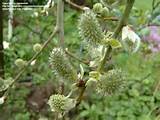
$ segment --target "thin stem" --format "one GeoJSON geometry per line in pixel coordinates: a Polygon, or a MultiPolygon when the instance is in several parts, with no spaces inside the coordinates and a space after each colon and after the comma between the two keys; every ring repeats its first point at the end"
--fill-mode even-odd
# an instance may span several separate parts
{"type": "Polygon", "coordinates": [[[154,7],[155,10],[160,4],[160,0],[159,3],[158,1],[154,7]]]}
{"type": "MultiPolygon", "coordinates": [[[[123,15],[117,27],[116,28],[112,37],[117,38],[123,27],[126,23],[129,17],[129,15],[133,6],[135,0],[127,0],[126,7],[123,15]]],[[[108,60],[111,56],[112,51],[112,47],[110,46],[109,45],[107,52],[106,50],[105,56],[101,62],[99,68],[98,66],[98,71],[102,72],[107,61],[107,58],[108,60]]]]}
{"type": "Polygon", "coordinates": [[[156,119],[156,120],[160,120],[160,115],[158,115],[156,119]]]}
{"type": "Polygon", "coordinates": [[[153,93],[153,95],[154,97],[159,88],[160,84],[160,79],[157,84],[153,93]]]}
{"type": "Polygon", "coordinates": [[[152,4],[151,15],[151,19],[149,19],[148,23],[150,23],[151,22],[153,17],[154,11],[160,4],[160,0],[158,3],[158,0],[156,4],[156,0],[152,0],[152,4]]]}
{"type": "MultiPolygon", "coordinates": [[[[85,11],[84,6],[80,6],[74,3],[70,0],[66,0],[66,2],[74,7],[79,9],[83,11],[85,11]]],[[[105,20],[117,21],[119,20],[115,17],[107,16],[109,17],[101,18],[105,20]]]]}
{"type": "MultiPolygon", "coordinates": [[[[58,0],[57,5],[57,24],[58,34],[59,46],[63,48],[63,50],[65,46],[64,45],[64,1],[62,0],[58,0]]],[[[60,84],[59,93],[62,94],[63,94],[64,90],[64,83],[63,80],[60,84]]]]}
{"type": "MultiPolygon", "coordinates": [[[[70,0],[66,0],[67,3],[74,7],[79,9],[83,11],[85,11],[84,6],[80,6],[74,3],[70,0]]],[[[109,17],[101,18],[105,20],[118,21],[118,19],[116,17],[108,16],[109,17]]]]}
{"type": "Polygon", "coordinates": [[[105,17],[101,19],[113,21],[118,21],[118,19],[119,18],[115,17],[110,16],[112,17],[107,16],[109,17],[105,17]]]}
{"type": "Polygon", "coordinates": [[[123,0],[118,0],[111,5],[112,7],[113,8],[120,4],[122,1],[123,0]]]}
{"type": "Polygon", "coordinates": [[[99,66],[98,69],[99,72],[102,72],[105,66],[106,61],[108,61],[111,55],[112,49],[112,48],[113,47],[109,46],[106,52],[104,57],[99,66]]]}
{"type": "Polygon", "coordinates": [[[113,37],[116,38],[117,38],[123,27],[127,22],[127,21],[129,17],[129,15],[133,6],[135,0],[127,0],[126,7],[123,15],[117,27],[114,32],[113,37]]]}
{"type": "Polygon", "coordinates": [[[59,120],[59,113],[57,112],[55,112],[55,120],[59,120]]]}
{"type": "Polygon", "coordinates": [[[89,63],[89,61],[84,61],[80,59],[73,54],[67,50],[65,50],[65,53],[69,56],[82,63],[86,65],[90,64],[89,63]]]}
{"type": "Polygon", "coordinates": [[[151,112],[155,112],[153,111],[156,110],[158,107],[159,106],[155,106],[146,116],[150,117],[149,116],[153,113],[151,112]]]}
{"type": "Polygon", "coordinates": [[[79,88],[80,92],[76,100],[77,102],[76,101],[76,106],[77,108],[83,99],[83,96],[85,92],[86,88],[86,81],[82,80],[79,80],[79,84],[78,82],[77,87],[79,88]]]}
{"type": "Polygon", "coordinates": [[[85,10],[83,8],[85,7],[81,6],[80,6],[74,3],[70,0],[66,0],[66,2],[74,7],[79,9],[83,11],[85,10]]]}
{"type": "Polygon", "coordinates": [[[156,1],[157,0],[153,0],[152,3],[152,13],[153,15],[153,11],[160,5],[160,1],[157,1],[157,4],[156,1]]]}
{"type": "Polygon", "coordinates": [[[155,4],[156,1],[154,0],[152,0],[152,12],[153,12],[155,4]]]}
{"type": "Polygon", "coordinates": [[[112,7],[108,4],[105,2],[103,1],[105,0],[100,0],[101,3],[106,7],[110,9],[112,9],[112,7]]]}
{"type": "Polygon", "coordinates": [[[85,84],[80,90],[80,93],[76,101],[77,101],[76,106],[77,108],[81,102],[83,98],[84,93],[86,88],[85,84]]]}
{"type": "Polygon", "coordinates": [[[42,45],[42,48],[39,52],[35,53],[35,55],[27,62],[25,67],[21,68],[19,72],[12,82],[9,86],[5,93],[4,92],[4,96],[7,97],[8,94],[10,89],[13,85],[21,76],[30,65],[32,61],[36,59],[40,54],[47,46],[55,35],[56,35],[57,31],[56,27],[55,29],[49,37],[47,41],[42,45]]]}
{"type": "Polygon", "coordinates": [[[57,25],[58,33],[58,37],[60,44],[60,46],[64,48],[64,4],[63,0],[58,0],[57,7],[57,25]]]}

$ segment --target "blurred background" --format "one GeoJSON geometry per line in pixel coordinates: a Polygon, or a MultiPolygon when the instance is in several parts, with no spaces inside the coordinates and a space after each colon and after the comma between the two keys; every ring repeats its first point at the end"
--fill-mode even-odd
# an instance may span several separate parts
{"type": "MultiPolygon", "coordinates": [[[[115,64],[117,67],[121,67],[127,74],[127,78],[126,87],[124,91],[118,95],[103,97],[96,94],[88,94],[95,91],[93,90],[88,90],[85,94],[84,99],[79,108],[68,115],[68,120],[160,120],[160,46],[160,0],[155,0],[155,6],[152,0],[136,0],[129,18],[129,23],[134,30],[141,38],[141,45],[139,51],[135,54],[131,54],[126,51],[123,51],[118,54],[114,54],[111,62],[115,64]]],[[[50,111],[46,102],[51,94],[56,92],[57,88],[57,81],[53,74],[48,62],[48,58],[51,50],[56,46],[58,42],[57,38],[53,38],[51,42],[41,55],[32,64],[10,92],[7,101],[2,105],[0,105],[0,120],[53,120],[53,113],[50,111]]],[[[23,58],[24,60],[28,60],[35,54],[31,47],[36,43],[44,43],[54,28],[56,20],[56,8],[54,7],[49,10],[48,16],[41,13],[43,8],[32,9],[30,10],[14,10],[13,18],[11,22],[13,29],[13,33],[9,40],[8,37],[8,24],[9,14],[8,10],[3,10],[3,32],[4,58],[5,62],[4,66],[5,70],[5,77],[15,76],[19,71],[13,62],[18,58],[23,58]]],[[[64,21],[65,27],[65,44],[69,50],[76,54],[80,58],[85,58],[83,44],[78,33],[77,24],[81,11],[65,3],[65,17],[64,21]]],[[[122,1],[120,5],[115,7],[111,12],[110,16],[113,16],[120,19],[124,9],[124,1],[122,1]]],[[[96,3],[100,0],[73,0],[75,4],[91,7],[96,3]]],[[[48,2],[45,0],[16,0],[13,2],[26,2],[30,5],[44,5],[48,2]]],[[[116,21],[106,21],[103,22],[105,28],[112,31],[115,27],[116,21]]],[[[110,4],[109,5],[115,2],[115,0],[105,0],[110,4]]],[[[79,65],[73,59],[75,66],[79,65]]]]}

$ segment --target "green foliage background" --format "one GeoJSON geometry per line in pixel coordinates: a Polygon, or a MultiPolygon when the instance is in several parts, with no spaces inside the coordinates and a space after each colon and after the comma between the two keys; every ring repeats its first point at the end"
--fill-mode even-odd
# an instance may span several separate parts
{"type": "MultiPolygon", "coordinates": [[[[114,96],[101,97],[96,94],[90,96],[86,98],[86,101],[81,104],[77,114],[73,115],[72,118],[74,120],[156,120],[156,116],[160,115],[160,92],[155,92],[155,87],[159,81],[160,69],[160,54],[150,53],[144,52],[143,45],[141,49],[138,53],[134,54],[130,54],[123,52],[117,55],[115,51],[113,58],[113,62],[116,66],[121,68],[128,73],[127,76],[126,87],[123,92],[114,96]]],[[[33,17],[32,11],[16,11],[15,13],[16,19],[20,22],[18,26],[14,29],[14,36],[10,42],[10,48],[5,50],[5,63],[6,76],[15,76],[18,71],[16,67],[13,63],[18,58],[22,58],[26,60],[30,59],[34,53],[32,49],[32,45],[36,43],[43,43],[47,38],[54,27],[55,23],[55,10],[53,9],[50,14],[50,16],[43,16],[33,17]],[[39,31],[37,33],[33,31],[39,31]]],[[[13,88],[7,101],[3,106],[0,106],[0,120],[31,120],[31,118],[37,120],[39,116],[43,116],[43,113],[36,113],[32,112],[27,108],[26,103],[26,99],[28,94],[31,90],[24,87],[17,88],[13,88]]],[[[35,85],[41,85],[46,83],[50,80],[55,82],[55,79],[51,70],[49,67],[48,59],[49,53],[52,49],[58,42],[56,38],[54,38],[51,43],[48,47],[41,55],[37,60],[35,66],[30,67],[20,81],[26,80],[27,76],[32,76],[32,83],[35,85]]],[[[65,13],[65,40],[66,46],[80,58],[86,58],[83,54],[83,49],[82,45],[77,29],[77,21],[81,12],[72,9],[66,6],[65,13]]],[[[144,25],[147,19],[145,15],[147,10],[151,10],[151,0],[136,0],[135,7],[144,10],[138,14],[142,17],[135,17],[137,13],[133,11],[130,18],[130,22],[135,26],[144,25]]],[[[5,39],[7,42],[7,21],[5,21],[4,26],[5,39]]],[[[116,10],[121,14],[121,7],[116,10]]],[[[93,94],[94,89],[88,91],[93,94]]],[[[35,12],[39,12],[39,10],[35,10],[35,12]]],[[[86,97],[89,94],[89,93],[86,93],[86,97]]],[[[46,115],[47,117],[53,115],[46,115]]],[[[5,14],[7,15],[7,11],[5,14]]]]}

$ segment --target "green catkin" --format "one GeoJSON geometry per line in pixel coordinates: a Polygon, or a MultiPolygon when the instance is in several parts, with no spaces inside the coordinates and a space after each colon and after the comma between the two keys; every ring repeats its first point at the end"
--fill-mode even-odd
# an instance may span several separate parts
{"type": "Polygon", "coordinates": [[[61,111],[59,112],[63,111],[64,108],[63,107],[65,103],[65,96],[63,95],[57,95],[59,94],[50,96],[48,103],[52,111],[61,111]]]}
{"type": "Polygon", "coordinates": [[[95,14],[90,10],[86,10],[81,16],[79,22],[78,29],[79,27],[79,33],[82,39],[87,41],[94,45],[96,44],[100,44],[102,41],[104,37],[104,34],[97,19],[95,14]]]}
{"type": "Polygon", "coordinates": [[[109,14],[109,9],[106,7],[105,6],[102,10],[101,14],[104,18],[105,17],[109,14]]]}
{"type": "Polygon", "coordinates": [[[121,70],[119,69],[115,69],[111,70],[106,73],[100,77],[100,78],[97,82],[97,92],[103,95],[111,95],[121,90],[122,87],[123,89],[124,85],[125,77],[121,70]]]}
{"type": "Polygon", "coordinates": [[[64,80],[77,80],[77,74],[76,72],[70,63],[69,60],[65,54],[63,50],[64,49],[58,48],[54,48],[51,53],[50,56],[49,60],[54,73],[55,73],[56,76],[59,77],[64,80]]]}
{"type": "Polygon", "coordinates": [[[19,58],[15,60],[15,65],[20,68],[24,67],[26,63],[23,59],[19,58]]]}
{"type": "Polygon", "coordinates": [[[94,3],[93,10],[95,13],[101,13],[103,8],[103,5],[100,3],[96,3],[95,5],[94,3]]]}
{"type": "Polygon", "coordinates": [[[36,52],[40,52],[42,48],[42,45],[38,43],[37,43],[33,46],[33,50],[36,52]]]}
{"type": "Polygon", "coordinates": [[[73,108],[75,107],[76,101],[73,99],[67,97],[63,95],[57,94],[53,95],[51,95],[48,101],[48,103],[51,109],[51,111],[62,112],[68,111],[73,108]]]}

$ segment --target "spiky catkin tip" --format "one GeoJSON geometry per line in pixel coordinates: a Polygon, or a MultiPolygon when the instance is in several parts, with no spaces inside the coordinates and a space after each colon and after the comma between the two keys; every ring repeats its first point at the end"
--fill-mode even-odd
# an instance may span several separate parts
{"type": "Polygon", "coordinates": [[[66,55],[63,49],[61,48],[54,48],[51,53],[50,56],[49,60],[54,73],[55,73],[56,76],[59,77],[64,80],[77,80],[77,74],[75,70],[72,65],[71,65],[69,60],[66,55]]]}
{"type": "Polygon", "coordinates": [[[48,99],[48,103],[51,109],[51,111],[62,112],[68,111],[74,107],[75,107],[75,105],[76,101],[73,99],[67,97],[63,95],[57,94],[50,96],[49,101],[48,99]]]}
{"type": "Polygon", "coordinates": [[[99,78],[101,79],[97,81],[97,92],[103,95],[111,95],[121,90],[124,86],[125,77],[123,73],[120,69],[115,69],[111,70],[106,73],[99,78]]]}
{"type": "Polygon", "coordinates": [[[87,41],[93,44],[100,44],[104,37],[104,34],[96,17],[96,15],[90,10],[88,10],[84,12],[80,17],[79,24],[78,26],[80,35],[82,39],[87,41]]]}

